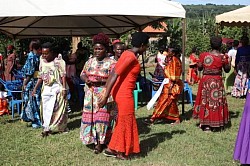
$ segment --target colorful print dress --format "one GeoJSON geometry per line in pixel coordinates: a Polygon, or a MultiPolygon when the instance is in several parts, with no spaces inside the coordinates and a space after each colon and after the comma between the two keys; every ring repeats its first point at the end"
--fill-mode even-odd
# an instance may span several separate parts
{"type": "Polygon", "coordinates": [[[222,68],[228,65],[228,61],[224,60],[224,55],[214,55],[208,52],[201,53],[199,62],[203,67],[203,76],[200,81],[199,85],[193,113],[193,118],[199,118],[200,122],[200,125],[204,126],[202,125],[213,127],[222,127],[229,122],[229,115],[228,106],[226,98],[226,94],[224,89],[224,85],[222,79],[222,68]]]}
{"type": "Polygon", "coordinates": [[[164,77],[164,73],[165,61],[164,63],[167,53],[168,52],[163,52],[162,55],[159,51],[156,58],[157,62],[157,63],[156,67],[154,71],[154,76],[155,74],[156,78],[160,78],[164,77]]]}
{"type": "Polygon", "coordinates": [[[41,109],[43,121],[43,126],[45,131],[60,132],[62,132],[66,130],[67,126],[67,121],[68,117],[66,109],[67,104],[67,100],[63,98],[62,93],[63,88],[62,81],[62,77],[66,77],[66,66],[64,61],[60,55],[59,57],[50,62],[48,62],[44,59],[42,59],[39,68],[39,76],[43,81],[43,85],[41,95],[42,96],[41,109]]]}
{"type": "Polygon", "coordinates": [[[36,96],[35,94],[34,98],[31,94],[36,84],[38,79],[37,76],[39,68],[39,56],[35,54],[31,51],[28,55],[27,59],[24,66],[23,67],[22,72],[25,76],[25,77],[29,76],[31,78],[29,82],[27,84],[25,90],[24,88],[23,97],[23,101],[24,99],[23,105],[23,109],[21,115],[21,119],[22,119],[27,122],[32,122],[32,127],[35,128],[41,127],[40,112],[40,108],[39,110],[40,105],[41,95],[41,88],[39,87],[36,92],[36,96]]]}
{"type": "Polygon", "coordinates": [[[236,58],[235,62],[237,70],[237,74],[235,78],[234,85],[232,91],[232,96],[237,97],[245,97],[247,93],[249,77],[250,75],[250,45],[246,45],[248,46],[243,46],[238,48],[237,51],[236,58]]]}
{"type": "Polygon", "coordinates": [[[99,108],[97,102],[98,96],[102,91],[106,81],[111,72],[115,65],[116,61],[108,57],[104,58],[102,61],[98,61],[95,57],[90,59],[86,62],[82,71],[81,75],[85,74],[91,82],[96,82],[100,83],[100,86],[85,86],[85,93],[83,110],[82,117],[80,132],[80,138],[83,144],[93,144],[91,143],[98,144],[96,143],[104,144],[109,141],[111,132],[110,123],[110,110],[114,109],[112,104],[108,104],[102,108],[99,108]],[[100,80],[103,80],[101,84],[100,80]]]}

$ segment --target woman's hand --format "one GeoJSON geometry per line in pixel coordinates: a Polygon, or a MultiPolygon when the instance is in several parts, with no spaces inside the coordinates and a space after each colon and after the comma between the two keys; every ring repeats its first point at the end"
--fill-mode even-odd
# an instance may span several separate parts
{"type": "Polygon", "coordinates": [[[105,97],[106,92],[106,88],[102,88],[104,89],[99,93],[97,97],[98,97],[98,104],[99,108],[102,108],[105,104],[106,106],[107,100],[109,98],[105,97]]]}
{"type": "Polygon", "coordinates": [[[108,98],[107,98],[103,96],[102,97],[98,97],[98,104],[99,108],[101,108],[105,105],[106,105],[108,98]]]}
{"type": "Polygon", "coordinates": [[[64,99],[67,99],[67,91],[66,90],[62,90],[62,95],[64,99]]]}
{"type": "Polygon", "coordinates": [[[25,91],[26,90],[26,86],[28,86],[23,84],[22,89],[22,91],[25,91]]]}
{"type": "Polygon", "coordinates": [[[92,84],[92,82],[87,78],[85,78],[84,82],[85,80],[85,84],[87,84],[89,86],[93,85],[92,84]]]}
{"type": "Polygon", "coordinates": [[[237,75],[238,73],[236,69],[234,69],[234,74],[237,75]]]}
{"type": "Polygon", "coordinates": [[[229,62],[228,58],[229,60],[229,57],[226,53],[222,58],[222,63],[224,64],[228,64],[229,62]]]}
{"type": "Polygon", "coordinates": [[[35,96],[36,92],[36,89],[33,89],[32,94],[30,95],[35,96]]]}

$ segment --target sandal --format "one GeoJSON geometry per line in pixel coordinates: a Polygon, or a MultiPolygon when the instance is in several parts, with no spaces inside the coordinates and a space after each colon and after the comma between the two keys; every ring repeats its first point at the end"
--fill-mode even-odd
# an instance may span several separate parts
{"type": "Polygon", "coordinates": [[[203,131],[206,132],[211,132],[211,128],[209,127],[205,127],[203,131]]]}
{"type": "Polygon", "coordinates": [[[45,137],[49,136],[50,132],[51,131],[43,131],[41,134],[42,137],[45,137]]]}
{"type": "Polygon", "coordinates": [[[98,144],[100,145],[96,145],[94,149],[94,153],[97,154],[101,153],[103,149],[102,150],[102,145],[98,144]]]}
{"type": "Polygon", "coordinates": [[[120,154],[117,154],[116,158],[120,160],[129,160],[129,157],[119,153],[120,154]]]}
{"type": "Polygon", "coordinates": [[[154,124],[154,120],[152,119],[146,119],[143,121],[146,125],[150,125],[154,124]]]}
{"type": "Polygon", "coordinates": [[[105,156],[110,157],[117,157],[117,153],[115,151],[108,149],[106,149],[103,153],[105,156]]]}
{"type": "Polygon", "coordinates": [[[172,122],[171,125],[175,125],[180,124],[180,120],[176,120],[173,124],[172,122]]]}

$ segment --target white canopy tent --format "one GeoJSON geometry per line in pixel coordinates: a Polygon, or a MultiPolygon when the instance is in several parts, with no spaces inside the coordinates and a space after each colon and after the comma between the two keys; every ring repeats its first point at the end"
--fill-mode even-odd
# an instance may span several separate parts
{"type": "Polygon", "coordinates": [[[235,10],[224,13],[216,16],[216,23],[221,25],[222,26],[250,26],[250,6],[246,6],[235,10]]]}
{"type": "Polygon", "coordinates": [[[164,20],[168,18],[185,18],[185,11],[180,3],[166,0],[118,0],[104,0],[106,1],[94,0],[89,1],[83,0],[28,0],[0,0],[1,7],[0,12],[0,31],[8,35],[13,38],[26,38],[44,36],[91,36],[100,32],[104,33],[111,36],[118,36],[135,28],[141,29],[142,28],[153,22],[164,20]]]}
{"type": "MultiPolygon", "coordinates": [[[[97,0],[89,0],[91,1],[83,0],[0,0],[0,31],[14,39],[29,38],[51,36],[92,36],[100,32],[102,32],[110,36],[117,37],[133,29],[141,30],[151,23],[165,20],[171,18],[182,18],[182,37],[182,52],[185,56],[185,41],[186,25],[185,21],[186,11],[180,3],[167,0],[107,0],[103,1],[97,0]]],[[[185,63],[185,59],[182,55],[183,69],[182,79],[184,79],[185,63]]],[[[184,114],[184,95],[183,97],[182,110],[184,114]]]]}

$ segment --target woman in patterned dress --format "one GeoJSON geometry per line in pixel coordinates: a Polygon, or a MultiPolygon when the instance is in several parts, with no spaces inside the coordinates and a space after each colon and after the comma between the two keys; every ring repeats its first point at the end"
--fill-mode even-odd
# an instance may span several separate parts
{"type": "Polygon", "coordinates": [[[34,97],[30,96],[36,84],[38,79],[37,76],[38,76],[39,64],[40,58],[38,54],[38,50],[41,49],[40,41],[36,40],[32,40],[29,46],[30,47],[30,51],[27,58],[24,66],[22,70],[22,74],[23,72],[25,76],[25,78],[23,82],[23,98],[24,102],[23,103],[23,109],[21,115],[21,119],[22,119],[27,122],[32,122],[32,126],[33,128],[37,128],[41,127],[40,111],[39,111],[41,95],[41,89],[39,86],[34,97]]]}
{"type": "Polygon", "coordinates": [[[80,136],[82,143],[86,145],[95,144],[94,153],[98,154],[98,153],[102,152],[104,146],[109,140],[111,132],[110,123],[109,124],[110,118],[110,112],[113,108],[112,104],[110,105],[106,105],[105,107],[99,108],[97,104],[98,95],[102,90],[107,80],[110,73],[115,65],[116,61],[107,56],[107,51],[109,44],[109,37],[103,33],[99,33],[93,37],[94,51],[94,57],[89,59],[85,64],[81,74],[81,78],[85,83],[85,93],[83,110],[82,117],[80,132],[80,136]]]}
{"type": "Polygon", "coordinates": [[[203,70],[203,76],[200,81],[199,85],[195,104],[193,114],[193,118],[199,118],[200,122],[200,127],[205,131],[211,131],[211,128],[217,128],[224,127],[229,121],[229,114],[227,101],[223,83],[222,78],[222,68],[226,73],[230,71],[230,65],[228,61],[228,57],[220,53],[220,49],[222,44],[222,40],[221,37],[211,37],[210,42],[212,49],[210,52],[205,52],[201,54],[198,64],[198,70],[203,70]]]}
{"type": "Polygon", "coordinates": [[[249,39],[247,36],[243,36],[241,39],[242,46],[237,49],[236,57],[235,62],[235,68],[234,68],[236,75],[234,85],[232,91],[232,96],[235,97],[245,97],[247,93],[248,88],[248,84],[250,73],[250,50],[249,39]]]}
{"type": "Polygon", "coordinates": [[[43,138],[47,136],[53,132],[67,132],[67,121],[68,117],[66,109],[67,103],[66,74],[66,66],[64,61],[61,56],[58,56],[58,51],[51,43],[47,42],[42,45],[42,57],[39,68],[39,72],[38,81],[32,93],[33,97],[34,96],[39,86],[43,83],[41,95],[42,98],[41,103],[41,110],[42,114],[43,124],[44,131],[42,133],[43,138]]]}

